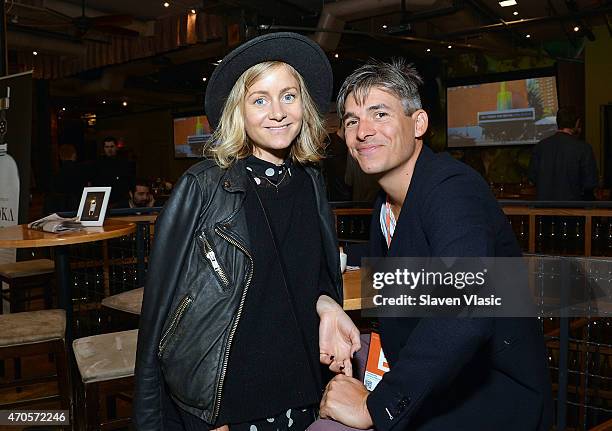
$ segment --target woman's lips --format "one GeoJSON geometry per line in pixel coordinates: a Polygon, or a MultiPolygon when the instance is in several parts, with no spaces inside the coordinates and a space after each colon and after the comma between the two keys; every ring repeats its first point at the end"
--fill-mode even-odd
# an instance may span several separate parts
{"type": "Polygon", "coordinates": [[[281,131],[286,129],[292,124],[290,123],[291,124],[286,124],[282,126],[268,127],[265,128],[271,131],[281,131]]]}

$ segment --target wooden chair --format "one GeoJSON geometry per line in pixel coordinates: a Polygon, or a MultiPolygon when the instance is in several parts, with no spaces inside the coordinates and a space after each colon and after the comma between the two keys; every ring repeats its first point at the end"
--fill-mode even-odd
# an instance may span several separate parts
{"type": "Polygon", "coordinates": [[[131,330],[97,335],[78,339],[73,342],[73,348],[81,379],[77,395],[76,411],[79,412],[78,422],[80,430],[109,430],[127,426],[131,421],[131,417],[116,418],[116,400],[120,398],[126,400],[131,400],[133,389],[133,380],[138,330],[131,330]],[[107,410],[106,415],[102,415],[102,406],[105,399],[107,410]]]}
{"type": "Polygon", "coordinates": [[[59,401],[61,409],[70,411],[71,403],[71,393],[65,339],[66,318],[64,310],[42,310],[0,315],[0,359],[20,358],[37,355],[53,354],[55,361],[56,374],[48,376],[25,378],[14,378],[0,384],[0,389],[15,389],[15,393],[20,392],[12,401],[7,397],[0,401],[0,410],[23,408],[38,404],[47,404],[52,401],[59,401]],[[26,399],[27,390],[18,391],[17,388],[24,388],[28,385],[43,383],[56,380],[58,387],[58,394],[26,399]]]}

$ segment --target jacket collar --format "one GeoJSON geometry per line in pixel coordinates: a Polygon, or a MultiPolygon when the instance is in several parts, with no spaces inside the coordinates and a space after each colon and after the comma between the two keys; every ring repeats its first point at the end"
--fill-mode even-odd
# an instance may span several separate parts
{"type": "Polygon", "coordinates": [[[227,169],[221,179],[221,184],[224,190],[231,193],[236,192],[245,192],[247,187],[247,177],[245,171],[246,166],[245,163],[245,159],[238,159],[227,169]]]}

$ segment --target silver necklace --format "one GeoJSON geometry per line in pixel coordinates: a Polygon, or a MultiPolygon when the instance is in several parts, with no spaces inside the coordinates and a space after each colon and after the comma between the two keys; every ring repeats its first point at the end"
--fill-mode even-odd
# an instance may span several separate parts
{"type": "Polygon", "coordinates": [[[272,182],[271,180],[264,176],[263,177],[259,177],[257,178],[262,178],[268,182],[270,184],[275,187],[275,188],[278,194],[278,189],[281,184],[285,179],[287,176],[288,171],[289,173],[289,168],[285,168],[284,171],[283,175],[280,180],[276,183],[272,182]]]}

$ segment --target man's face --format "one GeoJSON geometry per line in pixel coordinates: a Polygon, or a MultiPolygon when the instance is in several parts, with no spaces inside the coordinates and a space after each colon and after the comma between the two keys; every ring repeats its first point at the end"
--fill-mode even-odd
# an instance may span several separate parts
{"type": "Polygon", "coordinates": [[[105,141],[103,145],[105,156],[109,157],[113,157],[117,155],[117,150],[116,143],[113,141],[105,141]]]}
{"type": "Polygon", "coordinates": [[[148,186],[136,185],[135,190],[132,196],[132,200],[135,206],[143,207],[148,205],[151,197],[150,190],[148,186]]]}
{"type": "Polygon", "coordinates": [[[400,100],[390,93],[374,86],[370,91],[363,104],[359,104],[351,92],[347,97],[345,105],[345,115],[343,121],[345,132],[345,141],[352,156],[359,164],[362,170],[368,174],[379,174],[383,175],[407,164],[411,157],[415,155],[415,137],[419,138],[425,133],[427,126],[427,114],[422,110],[418,110],[411,116],[406,115],[400,100]]]}

